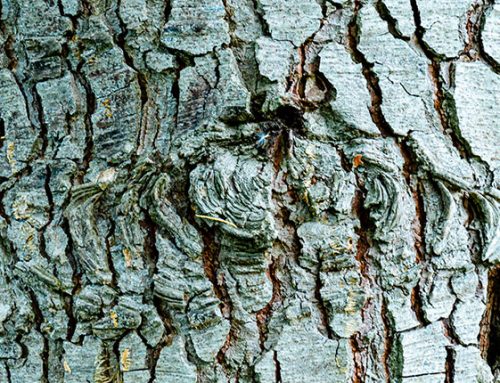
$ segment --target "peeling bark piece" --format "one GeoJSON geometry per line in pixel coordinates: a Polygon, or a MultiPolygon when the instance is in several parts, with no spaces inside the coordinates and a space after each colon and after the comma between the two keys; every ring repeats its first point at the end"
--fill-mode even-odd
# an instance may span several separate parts
{"type": "Polygon", "coordinates": [[[80,0],[0,0],[0,381],[8,383],[236,383],[346,383],[491,383],[500,375],[496,282],[500,256],[500,171],[497,146],[498,60],[497,4],[492,0],[426,0],[80,0]]]}
{"type": "Polygon", "coordinates": [[[253,42],[262,35],[262,29],[257,15],[254,9],[253,0],[227,0],[227,3],[229,11],[232,15],[232,20],[234,20],[235,27],[234,34],[239,40],[246,42],[253,42]]]}
{"type": "Polygon", "coordinates": [[[156,245],[158,252],[159,259],[157,261],[158,273],[154,277],[154,290],[155,294],[167,302],[170,308],[184,312],[187,302],[189,296],[198,294],[201,292],[210,291],[211,285],[205,278],[201,261],[192,261],[169,241],[160,234],[156,235],[156,245]]]}
{"type": "MultiPolygon", "coordinates": [[[[447,352],[445,348],[449,343],[444,335],[441,322],[436,322],[423,328],[408,331],[400,334],[403,357],[403,370],[402,375],[406,383],[406,378],[410,378],[419,375],[425,375],[443,373],[444,375],[447,352]]],[[[435,382],[435,380],[425,380],[425,382],[435,382]]],[[[434,379],[437,377],[428,377],[434,379]]]]}
{"type": "Polygon", "coordinates": [[[116,305],[105,311],[104,318],[96,322],[92,327],[93,333],[101,339],[113,339],[117,338],[127,330],[136,329],[140,326],[142,319],[140,314],[143,310],[144,306],[136,301],[133,296],[121,296],[116,305]]]}
{"type": "Polygon", "coordinates": [[[458,302],[451,316],[451,324],[461,343],[469,345],[474,344],[478,345],[481,320],[486,307],[482,301],[476,297],[472,297],[464,302],[458,302]]]}
{"type": "Polygon", "coordinates": [[[176,66],[175,56],[165,52],[148,52],[146,55],[146,63],[147,67],[159,73],[169,71],[167,70],[175,69],[177,65],[176,66]]]}
{"type": "MultiPolygon", "coordinates": [[[[335,148],[331,145],[294,137],[294,156],[286,163],[291,177],[288,182],[300,192],[299,199],[304,201],[310,211],[318,217],[332,207],[339,215],[339,220],[342,220],[341,215],[348,215],[352,208],[352,203],[355,192],[355,179],[353,174],[345,171],[342,167],[342,161],[335,148]]],[[[321,136],[323,132],[316,129],[328,129],[329,126],[320,127],[320,124],[327,124],[325,120],[316,121],[316,116],[307,115],[306,127],[321,136]]],[[[349,235],[346,231],[344,238],[337,245],[346,245],[349,235]]],[[[291,216],[299,221],[304,221],[294,211],[291,216]]],[[[349,221],[342,221],[343,224],[349,221]]]]}
{"type": "Polygon", "coordinates": [[[315,0],[305,0],[298,6],[285,0],[257,0],[264,12],[264,18],[269,26],[272,37],[276,40],[284,40],[292,42],[296,47],[300,46],[306,39],[319,29],[322,16],[321,7],[315,0]]]}
{"type": "Polygon", "coordinates": [[[423,54],[417,51],[405,41],[393,37],[388,31],[386,24],[382,22],[378,13],[373,5],[369,4],[361,8],[360,14],[361,26],[361,34],[358,48],[368,61],[374,63],[373,71],[377,74],[382,95],[381,105],[382,113],[394,132],[398,135],[405,135],[411,130],[428,130],[430,126],[436,125],[438,119],[433,106],[433,97],[431,84],[427,77],[427,60],[423,54]],[[381,45],[385,47],[385,51],[380,49],[381,45]]]}
{"type": "Polygon", "coordinates": [[[460,382],[469,382],[492,383],[495,381],[490,369],[485,360],[481,358],[481,355],[479,349],[473,346],[464,347],[460,346],[455,347],[454,374],[455,381],[460,382]]]}
{"type": "Polygon", "coordinates": [[[376,243],[370,250],[370,256],[374,258],[379,265],[381,278],[380,282],[381,286],[397,286],[410,288],[415,285],[419,268],[416,262],[415,238],[411,229],[415,216],[415,204],[408,186],[401,174],[403,160],[396,145],[389,139],[371,140],[360,140],[355,141],[358,144],[349,149],[349,154],[358,153],[363,153],[363,162],[367,164],[365,170],[359,168],[365,182],[366,194],[364,201],[364,207],[369,214],[369,218],[374,226],[374,232],[372,236],[376,243]]]}
{"type": "Polygon", "coordinates": [[[148,383],[150,380],[150,374],[148,373],[147,358],[148,355],[146,347],[140,338],[136,333],[131,333],[120,341],[119,350],[119,356],[120,370],[123,376],[123,383],[148,383]]]}
{"type": "Polygon", "coordinates": [[[371,98],[366,85],[366,81],[362,73],[362,69],[361,64],[355,64],[346,50],[341,44],[329,43],[320,53],[321,60],[320,69],[335,89],[335,99],[331,103],[332,107],[348,125],[367,133],[374,135],[380,133],[372,120],[369,110],[371,106],[371,98]]]}
{"type": "Polygon", "coordinates": [[[456,66],[454,97],[456,104],[460,133],[470,147],[473,154],[479,156],[487,163],[493,172],[497,171],[500,167],[500,158],[498,146],[500,139],[500,128],[498,122],[500,118],[498,107],[500,103],[500,77],[480,62],[468,63],[459,62],[456,66]]]}
{"type": "Polygon", "coordinates": [[[23,337],[22,342],[28,349],[33,350],[26,357],[22,364],[9,369],[10,371],[10,383],[23,383],[31,381],[43,381],[43,358],[42,360],[44,345],[44,341],[42,335],[36,331],[32,331],[31,333],[23,337]]]}
{"type": "Polygon", "coordinates": [[[37,1],[33,2],[29,0],[21,0],[17,2],[16,22],[19,33],[19,37],[23,39],[23,50],[19,49],[18,52],[23,52],[28,57],[24,60],[20,60],[17,70],[24,75],[23,77],[32,79],[36,81],[57,77],[61,75],[63,71],[62,45],[66,39],[64,35],[71,30],[71,22],[69,18],[61,15],[56,4],[37,1]]]}
{"type": "Polygon", "coordinates": [[[412,305],[411,296],[400,289],[396,288],[389,293],[383,295],[387,302],[388,312],[388,316],[392,318],[394,322],[394,329],[399,332],[415,328],[420,324],[412,305]]]}
{"type": "Polygon", "coordinates": [[[154,347],[158,345],[162,338],[164,334],[164,329],[163,322],[155,307],[151,306],[147,307],[142,314],[142,324],[140,328],[139,327],[139,332],[142,337],[150,347],[154,347]]]}
{"type": "Polygon", "coordinates": [[[349,270],[344,272],[332,272],[328,273],[324,272],[320,274],[321,282],[322,285],[320,291],[323,302],[325,302],[329,315],[329,324],[333,331],[342,338],[348,338],[358,331],[362,323],[362,310],[367,298],[366,293],[361,286],[361,277],[356,270],[349,270]]]}
{"type": "Polygon", "coordinates": [[[214,60],[204,56],[203,58],[197,59],[195,67],[188,67],[181,71],[179,82],[180,96],[179,95],[177,121],[175,133],[181,134],[191,130],[195,131],[203,122],[208,122],[214,119],[213,113],[215,100],[215,96],[211,91],[216,85],[217,80],[215,75],[216,65],[214,60]]]}
{"type": "Polygon", "coordinates": [[[188,317],[190,325],[189,336],[193,344],[197,356],[206,362],[211,362],[215,361],[216,356],[224,344],[228,335],[231,326],[228,320],[223,319],[218,306],[218,302],[212,294],[205,293],[194,297],[190,303],[188,317]]]}
{"type": "Polygon", "coordinates": [[[79,160],[83,159],[84,153],[86,132],[82,114],[86,108],[84,104],[84,96],[80,90],[74,78],[70,73],[66,73],[63,77],[39,83],[35,86],[40,97],[43,110],[44,121],[47,125],[47,137],[49,145],[44,154],[51,157],[72,159],[79,160]]]}
{"type": "Polygon", "coordinates": [[[479,281],[479,277],[474,270],[470,269],[463,273],[457,273],[452,276],[451,282],[451,286],[455,295],[462,301],[465,301],[471,298],[475,295],[479,281]]]}
{"type": "Polygon", "coordinates": [[[273,81],[277,81],[281,84],[285,83],[286,76],[288,75],[290,70],[293,45],[289,42],[285,41],[277,41],[267,37],[262,37],[256,40],[256,58],[259,65],[259,70],[262,75],[273,81]]]}
{"type": "MultiPolygon", "coordinates": [[[[335,383],[344,383],[349,380],[352,375],[353,364],[351,350],[347,340],[331,340],[319,334],[316,329],[312,328],[306,319],[285,327],[275,348],[275,357],[280,366],[280,372],[283,382],[294,383],[309,381],[335,383]]],[[[262,363],[257,364],[256,368],[261,374],[261,382],[273,381],[274,371],[270,372],[269,358],[262,363]]]]}
{"type": "Polygon", "coordinates": [[[456,57],[464,47],[465,43],[464,38],[465,34],[466,14],[471,4],[470,0],[449,0],[441,1],[436,4],[424,0],[417,2],[421,20],[421,25],[425,31],[423,39],[429,46],[439,54],[443,54],[449,57],[456,57]]]}
{"type": "Polygon", "coordinates": [[[31,153],[38,133],[31,124],[27,112],[27,105],[12,73],[7,69],[0,69],[0,101],[0,119],[4,136],[2,141],[0,157],[0,176],[7,177],[23,168],[31,153]]]}
{"type": "Polygon", "coordinates": [[[117,294],[112,288],[106,286],[102,287],[88,285],[83,287],[79,294],[75,296],[73,308],[75,318],[79,321],[84,322],[98,319],[101,315],[103,307],[109,306],[117,294]]]}
{"type": "Polygon", "coordinates": [[[430,130],[426,132],[419,131],[410,133],[410,138],[409,143],[423,168],[429,171],[439,178],[449,182],[462,188],[470,188],[474,183],[473,169],[467,162],[461,159],[457,150],[442,136],[435,131],[430,130]],[[446,157],[446,161],[441,160],[446,157]]]}
{"type": "Polygon", "coordinates": [[[420,282],[420,294],[422,298],[422,308],[425,314],[426,319],[431,322],[435,322],[440,319],[448,318],[454,307],[456,298],[449,287],[450,282],[448,273],[444,272],[437,272],[430,271],[426,272],[423,272],[424,280],[420,282]]]}
{"type": "Polygon", "coordinates": [[[268,261],[262,252],[256,252],[251,245],[246,252],[244,244],[241,250],[237,251],[232,248],[233,242],[228,239],[227,244],[222,245],[219,257],[223,269],[227,269],[229,275],[225,276],[226,284],[230,283],[226,280],[234,279],[233,293],[230,293],[233,301],[237,301],[244,311],[250,313],[255,313],[265,307],[267,303],[271,300],[273,292],[273,286],[266,274],[268,267],[268,261]]]}
{"type": "Polygon", "coordinates": [[[77,0],[61,0],[61,4],[63,9],[63,13],[68,15],[75,16],[81,11],[81,3],[77,0]]]}
{"type": "Polygon", "coordinates": [[[197,378],[196,367],[188,361],[183,338],[177,335],[173,340],[171,345],[162,349],[157,363],[156,374],[156,381],[161,382],[165,382],[169,380],[175,379],[175,382],[184,383],[191,383],[195,382],[197,378]]]}
{"type": "Polygon", "coordinates": [[[194,55],[204,54],[223,44],[229,44],[230,40],[228,25],[225,20],[226,11],[222,0],[201,0],[193,3],[188,0],[173,0],[171,6],[171,10],[168,21],[162,33],[161,40],[167,47],[185,51],[194,55]]]}
{"type": "Polygon", "coordinates": [[[219,102],[221,106],[219,114],[219,118],[224,121],[244,120],[251,115],[250,106],[250,93],[246,88],[235,57],[231,49],[223,49],[218,54],[219,65],[218,68],[220,74],[217,86],[220,93],[219,97],[219,102]]]}
{"type": "Polygon", "coordinates": [[[275,110],[280,104],[281,98],[285,96],[287,79],[292,68],[293,46],[289,41],[280,41],[265,37],[260,37],[256,42],[255,56],[257,61],[260,74],[274,83],[266,87],[266,102],[264,106],[268,110],[275,110]]]}
{"type": "Polygon", "coordinates": [[[500,29],[498,23],[499,18],[500,20],[500,4],[497,3],[492,5],[490,12],[486,14],[486,18],[483,29],[481,33],[481,37],[483,46],[486,53],[494,59],[497,63],[500,62],[500,29]]]}

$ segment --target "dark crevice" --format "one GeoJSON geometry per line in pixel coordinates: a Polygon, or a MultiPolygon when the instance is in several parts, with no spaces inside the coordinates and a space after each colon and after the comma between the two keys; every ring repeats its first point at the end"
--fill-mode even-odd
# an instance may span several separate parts
{"type": "Polygon", "coordinates": [[[492,0],[486,0],[472,4],[466,16],[466,29],[468,38],[467,43],[462,53],[471,59],[475,59],[479,58],[489,66],[496,74],[500,74],[500,64],[484,50],[484,47],[482,39],[482,32],[484,28],[486,20],[486,15],[495,2],[492,0]]]}
{"type": "MultiPolygon", "coordinates": [[[[439,116],[444,135],[449,137],[453,146],[458,152],[461,158],[470,163],[474,161],[482,165],[488,170],[490,179],[493,177],[488,163],[478,156],[474,154],[472,149],[468,141],[463,136],[459,126],[459,121],[455,101],[453,96],[450,91],[445,90],[441,75],[441,68],[439,63],[433,62],[429,67],[429,73],[434,85],[434,106],[439,116]]],[[[449,88],[453,89],[453,85],[449,88]]]]}
{"type": "Polygon", "coordinates": [[[369,216],[369,212],[365,207],[365,194],[366,192],[363,181],[357,174],[356,179],[358,187],[355,193],[352,208],[353,212],[357,217],[359,221],[359,227],[355,230],[358,237],[356,253],[356,259],[360,266],[360,270],[361,274],[365,279],[370,280],[371,278],[369,271],[369,264],[370,234],[373,227],[369,216]]]}
{"type": "MultiPolygon", "coordinates": [[[[140,221],[141,227],[146,230],[146,235],[144,239],[144,250],[148,269],[151,280],[153,276],[157,273],[157,262],[159,258],[159,254],[156,245],[156,235],[157,229],[155,224],[153,220],[147,211],[143,209],[144,219],[140,221]]],[[[153,287],[153,280],[151,283],[151,290],[153,287]]]]}
{"type": "MultiPolygon", "coordinates": [[[[459,345],[459,344],[463,345],[451,323],[451,319],[447,318],[442,321],[442,322],[444,329],[444,334],[453,345],[459,345]]],[[[450,317],[454,317],[452,316],[455,315],[455,304],[450,314],[450,317]]],[[[450,285],[450,291],[452,291],[450,285]]]]}
{"type": "Polygon", "coordinates": [[[327,337],[330,339],[340,339],[334,332],[330,324],[330,320],[327,306],[321,295],[321,288],[323,287],[323,283],[321,280],[321,274],[322,262],[321,257],[322,256],[318,255],[316,268],[315,273],[315,290],[314,294],[317,304],[319,311],[322,326],[326,332],[327,337]]]}
{"type": "Polygon", "coordinates": [[[3,48],[4,48],[5,55],[7,56],[8,60],[7,68],[12,71],[15,71],[17,67],[18,63],[18,58],[14,48],[15,39],[13,35],[9,35],[6,40],[3,48]]]}
{"type": "Polygon", "coordinates": [[[389,32],[394,37],[401,40],[408,42],[410,41],[410,37],[402,34],[398,28],[398,24],[397,20],[392,17],[389,10],[382,0],[375,3],[375,7],[379,15],[387,24],[389,32]]]}
{"type": "Polygon", "coordinates": [[[425,261],[425,247],[426,249],[425,238],[426,215],[423,197],[423,189],[420,180],[414,178],[418,172],[418,166],[417,161],[406,137],[399,145],[400,151],[403,158],[403,173],[406,183],[414,201],[415,207],[415,217],[413,221],[412,228],[414,240],[414,244],[416,253],[416,262],[419,263],[425,261]]]}
{"type": "Polygon", "coordinates": [[[165,7],[164,8],[163,14],[164,18],[163,22],[166,24],[169,20],[172,8],[172,0],[164,0],[165,7]]]}
{"type": "Polygon", "coordinates": [[[265,350],[265,341],[267,340],[268,328],[268,324],[270,320],[275,309],[277,309],[282,304],[281,281],[277,277],[277,270],[279,262],[279,258],[273,260],[269,266],[267,274],[273,286],[273,290],[271,300],[267,303],[265,307],[260,310],[256,313],[256,319],[257,325],[259,329],[259,344],[262,352],[265,350]]]}
{"type": "MultiPolygon", "coordinates": [[[[118,0],[116,8],[116,14],[121,32],[117,35],[113,37],[118,48],[122,51],[125,63],[129,67],[136,73],[140,93],[141,107],[141,111],[139,121],[142,123],[147,120],[145,115],[147,111],[146,106],[149,100],[148,89],[148,79],[146,74],[142,71],[138,69],[134,62],[134,60],[127,49],[126,42],[126,38],[128,31],[125,24],[120,15],[121,0],[118,0]]],[[[139,148],[140,144],[141,129],[138,129],[138,132],[136,142],[136,147],[139,148]]]]}
{"type": "Polygon", "coordinates": [[[445,379],[445,383],[454,383],[455,381],[454,377],[455,369],[455,355],[456,353],[453,347],[448,346],[447,348],[446,346],[447,355],[445,365],[445,372],[446,376],[445,379]]]}
{"type": "Polygon", "coordinates": [[[12,381],[10,369],[7,363],[4,363],[4,365],[6,373],[7,383],[12,383],[12,381]]]}
{"type": "Polygon", "coordinates": [[[486,308],[480,326],[480,337],[479,337],[482,356],[487,362],[493,371],[494,375],[500,371],[500,267],[496,267],[491,269],[488,275],[488,284],[486,308]]]}
{"type": "Polygon", "coordinates": [[[477,207],[475,203],[469,195],[465,194],[462,199],[464,208],[467,214],[467,219],[464,225],[467,231],[468,237],[468,247],[471,255],[471,259],[473,263],[477,265],[481,263],[482,253],[482,229],[479,218],[480,214],[477,210],[477,207]]]}
{"type": "Polygon", "coordinates": [[[225,14],[224,18],[229,27],[229,33],[231,37],[231,45],[238,45],[238,42],[234,34],[235,31],[237,26],[235,21],[234,20],[234,11],[232,7],[228,4],[227,0],[222,0],[223,6],[224,4],[225,14]]]}
{"type": "Polygon", "coordinates": [[[105,239],[106,251],[107,265],[111,273],[111,277],[112,277],[111,281],[110,286],[116,288],[118,285],[118,275],[115,269],[113,261],[112,252],[111,248],[112,248],[111,240],[113,239],[115,232],[115,221],[110,220],[110,228],[105,239]]]}
{"type": "Polygon", "coordinates": [[[353,18],[348,25],[347,41],[347,45],[355,62],[360,63],[362,67],[362,71],[367,83],[367,88],[371,97],[371,105],[369,109],[372,119],[383,137],[394,137],[395,133],[386,120],[382,113],[381,107],[382,103],[382,93],[376,73],[372,69],[374,64],[369,62],[358,48],[358,44],[360,36],[359,21],[359,10],[361,6],[360,2],[356,2],[353,18]]]}
{"type": "Polygon", "coordinates": [[[164,328],[164,333],[162,338],[158,344],[154,347],[147,346],[147,356],[146,360],[147,364],[150,374],[150,379],[148,383],[152,383],[156,382],[156,370],[158,361],[162,350],[171,344],[173,336],[175,335],[175,329],[173,325],[173,321],[170,313],[162,301],[159,297],[153,296],[153,304],[156,309],[158,314],[162,320],[164,328]]]}
{"type": "Polygon", "coordinates": [[[315,32],[301,45],[297,49],[299,59],[299,63],[295,66],[293,72],[288,76],[287,81],[286,90],[291,96],[291,102],[298,108],[304,111],[311,111],[317,109],[323,105],[327,105],[334,96],[336,91],[334,87],[320,70],[320,59],[319,52],[321,49],[320,45],[314,41],[315,36],[317,32],[315,32]]]}
{"type": "Polygon", "coordinates": [[[433,61],[429,67],[429,73],[434,86],[434,107],[438,114],[439,115],[444,134],[448,136],[459,153],[461,157],[467,159],[469,153],[465,147],[466,143],[463,137],[459,136],[460,132],[452,121],[457,121],[454,102],[454,101],[450,93],[444,91],[441,77],[440,64],[433,61]]]}
{"type": "Polygon", "coordinates": [[[352,350],[354,361],[354,370],[353,374],[352,383],[361,383],[365,382],[366,378],[366,373],[365,368],[362,362],[362,348],[363,348],[361,336],[359,332],[355,332],[349,339],[350,345],[352,350]]]}
{"type": "Polygon", "coordinates": [[[414,312],[417,319],[422,326],[426,326],[426,325],[430,324],[429,320],[426,318],[421,295],[420,290],[420,286],[418,282],[417,285],[412,289],[411,294],[411,307],[414,312]]]}
{"type": "Polygon", "coordinates": [[[410,0],[411,7],[413,12],[413,17],[414,23],[416,27],[413,40],[418,48],[423,52],[427,59],[433,62],[440,62],[446,59],[445,55],[439,54],[430,47],[424,40],[425,29],[422,25],[420,12],[418,6],[417,0],[410,0]]]}
{"type": "Polygon", "coordinates": [[[393,373],[391,366],[392,366],[392,359],[395,357],[402,357],[402,355],[397,355],[398,351],[395,346],[394,341],[394,324],[392,319],[388,311],[387,303],[385,298],[382,298],[381,307],[381,315],[382,321],[384,328],[384,352],[382,358],[385,373],[386,377],[386,383],[391,383],[393,378],[397,378],[397,375],[393,373]]]}
{"type": "Polygon", "coordinates": [[[79,185],[84,183],[84,177],[90,165],[92,158],[94,148],[93,135],[92,115],[95,113],[96,107],[96,98],[88,81],[81,72],[81,67],[83,63],[82,61],[78,66],[75,75],[80,84],[84,87],[85,91],[86,109],[84,119],[86,132],[84,156],[79,168],[79,173],[75,178],[75,184],[79,185]]]}
{"type": "Polygon", "coordinates": [[[65,298],[65,310],[68,317],[68,326],[66,338],[69,341],[73,341],[73,336],[75,332],[77,323],[76,317],[74,315],[73,309],[75,296],[79,293],[82,287],[82,280],[81,282],[82,275],[80,266],[77,258],[73,254],[74,247],[67,217],[63,217],[60,226],[66,235],[68,243],[65,250],[67,258],[71,266],[73,272],[72,277],[73,287],[70,295],[65,298]]]}
{"type": "Polygon", "coordinates": [[[82,8],[82,12],[84,17],[88,17],[92,15],[93,13],[93,11],[92,0],[81,0],[82,8]]]}
{"type": "Polygon", "coordinates": [[[277,353],[277,351],[274,351],[273,354],[273,359],[275,367],[275,379],[276,383],[282,383],[281,368],[277,353]]]}
{"type": "Polygon", "coordinates": [[[203,266],[205,274],[212,284],[215,294],[221,303],[220,308],[223,317],[230,322],[230,330],[225,342],[217,354],[216,359],[221,366],[225,367],[225,354],[231,345],[237,340],[238,336],[237,324],[233,315],[233,304],[227,287],[224,278],[224,272],[220,270],[220,255],[221,245],[214,228],[207,228],[196,225],[193,211],[188,209],[188,219],[193,225],[197,226],[202,235],[204,246],[202,257],[203,266]]]}
{"type": "Polygon", "coordinates": [[[269,25],[265,19],[264,15],[264,11],[259,1],[260,0],[251,0],[253,4],[254,12],[257,17],[261,26],[263,34],[267,37],[271,37],[271,34],[269,25]]]}

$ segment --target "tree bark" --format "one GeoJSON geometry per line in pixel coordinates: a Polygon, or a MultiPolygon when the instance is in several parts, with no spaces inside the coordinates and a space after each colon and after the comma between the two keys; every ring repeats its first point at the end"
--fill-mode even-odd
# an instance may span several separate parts
{"type": "Polygon", "coordinates": [[[278,382],[486,383],[500,380],[500,246],[499,201],[500,7],[491,0],[401,1],[255,0],[0,0],[0,345],[0,381],[11,383],[278,382]]]}

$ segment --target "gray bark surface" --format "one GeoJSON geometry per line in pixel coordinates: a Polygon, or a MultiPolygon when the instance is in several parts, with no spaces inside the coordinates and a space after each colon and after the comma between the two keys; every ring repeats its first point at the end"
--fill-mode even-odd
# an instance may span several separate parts
{"type": "Polygon", "coordinates": [[[180,382],[298,383],[305,382],[492,383],[500,378],[500,123],[500,7],[491,0],[343,0],[0,0],[0,383],[147,383],[180,382]]]}

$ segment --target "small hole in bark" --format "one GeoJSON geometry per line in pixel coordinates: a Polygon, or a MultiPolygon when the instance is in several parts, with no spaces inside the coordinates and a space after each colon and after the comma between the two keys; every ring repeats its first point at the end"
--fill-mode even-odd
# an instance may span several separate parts
{"type": "Polygon", "coordinates": [[[490,271],[488,279],[488,295],[485,313],[481,324],[480,343],[483,356],[487,361],[494,373],[500,370],[500,266],[490,271]]]}
{"type": "Polygon", "coordinates": [[[296,133],[300,134],[304,132],[304,123],[301,111],[293,107],[289,106],[280,106],[276,111],[276,116],[288,129],[292,130],[296,133]]]}

